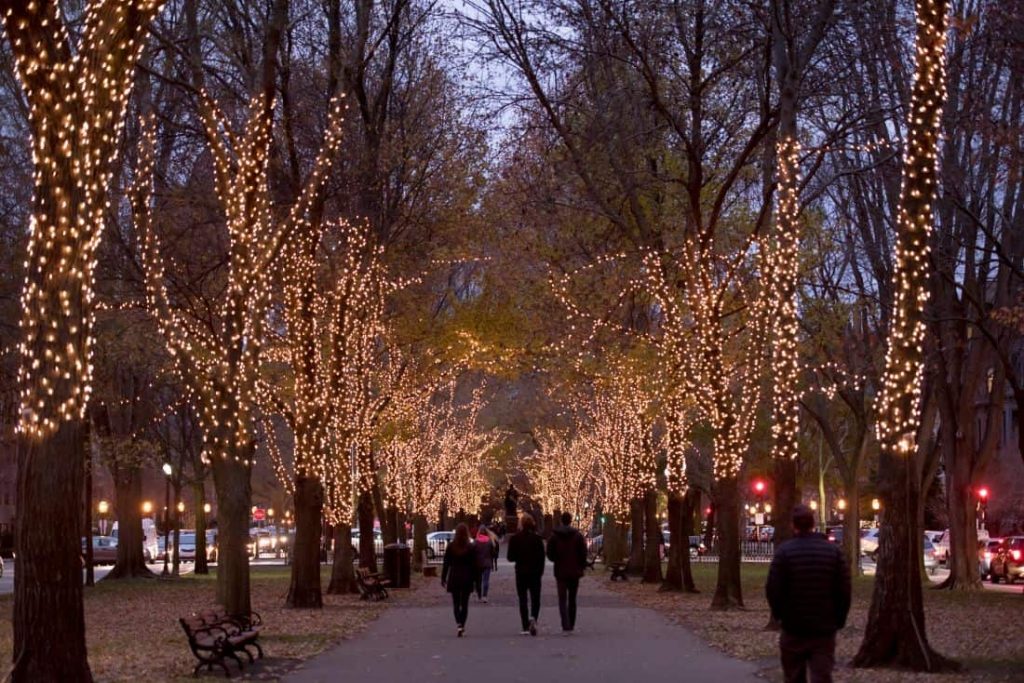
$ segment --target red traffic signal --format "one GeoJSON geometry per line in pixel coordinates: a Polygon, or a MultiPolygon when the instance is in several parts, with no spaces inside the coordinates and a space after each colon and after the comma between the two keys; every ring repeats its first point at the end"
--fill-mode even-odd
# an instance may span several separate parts
{"type": "Polygon", "coordinates": [[[989,494],[989,490],[985,487],[980,487],[977,492],[979,498],[983,501],[987,501],[989,494]]]}
{"type": "Polygon", "coordinates": [[[759,479],[755,481],[753,487],[756,493],[760,494],[764,493],[765,489],[766,489],[766,485],[764,481],[759,479]]]}

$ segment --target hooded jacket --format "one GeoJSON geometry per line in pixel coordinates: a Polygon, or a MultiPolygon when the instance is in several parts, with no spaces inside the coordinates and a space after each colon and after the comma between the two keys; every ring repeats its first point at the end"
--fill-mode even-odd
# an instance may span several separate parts
{"type": "Polygon", "coordinates": [[[585,540],[580,532],[571,526],[561,526],[556,528],[547,546],[547,558],[553,562],[555,578],[559,580],[570,579],[579,579],[584,575],[587,559],[587,548],[585,540]]]}

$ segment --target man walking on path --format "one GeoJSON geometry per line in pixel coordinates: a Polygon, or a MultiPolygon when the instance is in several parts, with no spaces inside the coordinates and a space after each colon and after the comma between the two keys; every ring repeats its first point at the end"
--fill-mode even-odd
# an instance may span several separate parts
{"type": "Polygon", "coordinates": [[[851,602],[851,579],[841,550],[822,535],[813,532],[814,514],[807,506],[797,505],[793,511],[793,524],[796,536],[778,547],[771,564],[766,585],[766,592],[773,619],[781,623],[780,654],[786,683],[804,683],[809,669],[811,683],[831,683],[835,657],[835,633],[845,625],[851,602]]]}
{"type": "Polygon", "coordinates": [[[543,574],[545,559],[544,542],[537,533],[535,521],[529,514],[524,513],[519,520],[520,530],[510,538],[506,559],[515,564],[515,577],[523,635],[528,633],[533,636],[537,636],[537,620],[539,615],[541,580],[543,574]],[[527,610],[527,593],[530,600],[530,611],[527,610]]]}
{"type": "Polygon", "coordinates": [[[547,547],[547,558],[553,562],[556,581],[559,609],[563,634],[573,633],[576,620],[578,587],[586,566],[587,556],[586,542],[581,534],[571,526],[573,516],[568,512],[561,514],[561,526],[555,529],[547,547]]]}

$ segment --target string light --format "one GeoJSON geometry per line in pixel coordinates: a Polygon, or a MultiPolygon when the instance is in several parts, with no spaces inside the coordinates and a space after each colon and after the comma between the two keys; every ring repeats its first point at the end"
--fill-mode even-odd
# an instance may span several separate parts
{"type": "Polygon", "coordinates": [[[897,220],[895,266],[893,275],[895,298],[881,391],[877,401],[877,433],[881,447],[899,456],[911,455],[920,421],[921,386],[924,369],[923,345],[925,333],[924,310],[929,298],[929,242],[934,218],[932,205],[937,187],[937,153],[942,110],[946,97],[945,70],[945,45],[948,22],[945,0],[915,0],[917,36],[915,56],[915,77],[908,116],[908,133],[903,162],[903,173],[897,220]]]}
{"type": "Polygon", "coordinates": [[[766,286],[770,291],[766,300],[766,311],[771,322],[772,336],[773,414],[772,427],[773,442],[772,457],[782,460],[795,460],[799,455],[799,442],[800,391],[798,384],[800,370],[798,347],[799,327],[796,306],[801,228],[799,218],[799,172],[800,142],[794,138],[786,136],[779,141],[777,147],[778,195],[775,230],[772,243],[766,246],[766,286]]]}
{"type": "Polygon", "coordinates": [[[151,117],[143,121],[137,176],[131,194],[135,227],[142,234],[148,306],[155,315],[180,378],[196,408],[206,451],[213,453],[215,461],[250,468],[255,437],[254,410],[259,404],[261,353],[266,334],[266,323],[271,306],[272,277],[296,262],[283,256],[286,244],[304,245],[316,232],[310,215],[324,188],[328,172],[339,149],[344,108],[340,96],[332,101],[323,142],[298,198],[286,215],[277,219],[271,210],[268,171],[274,108],[266,93],[253,98],[241,135],[235,135],[217,104],[204,93],[200,94],[200,111],[213,161],[218,199],[225,216],[228,240],[227,287],[216,312],[219,323],[211,328],[200,324],[185,311],[173,306],[164,283],[165,269],[152,219],[152,190],[156,124],[151,117]]]}
{"type": "Polygon", "coordinates": [[[93,288],[97,247],[102,233],[108,190],[117,158],[120,137],[137,61],[141,54],[150,25],[163,3],[157,0],[93,0],[85,7],[84,26],[78,44],[73,46],[57,2],[32,2],[9,5],[2,22],[14,56],[17,75],[29,106],[34,191],[26,263],[27,274],[22,299],[20,362],[18,377],[20,412],[17,431],[37,440],[54,433],[63,422],[82,418],[91,394],[93,330],[95,307],[93,288]]]}

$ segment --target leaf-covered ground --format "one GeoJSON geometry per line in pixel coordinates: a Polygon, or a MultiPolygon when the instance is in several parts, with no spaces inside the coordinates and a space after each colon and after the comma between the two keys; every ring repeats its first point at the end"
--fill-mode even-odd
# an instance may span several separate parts
{"type": "MultiPolygon", "coordinates": [[[[937,651],[960,662],[966,668],[961,674],[939,675],[912,674],[902,671],[852,669],[849,664],[859,646],[866,623],[873,582],[872,577],[860,577],[854,580],[854,601],[848,625],[838,637],[836,680],[857,683],[906,681],[944,683],[959,683],[967,681],[1024,681],[1024,639],[1021,635],[1021,621],[1024,616],[1024,598],[1018,593],[983,592],[971,593],[925,590],[926,625],[929,641],[937,651]]],[[[694,566],[695,581],[701,594],[660,593],[657,585],[643,585],[637,579],[609,585],[643,605],[660,611],[689,628],[715,647],[733,656],[758,662],[768,680],[777,681],[782,679],[777,660],[777,632],[765,630],[770,616],[763,589],[768,565],[743,564],[743,585],[745,610],[728,612],[712,611],[709,606],[715,583],[716,564],[694,566]]]]}
{"type": "MultiPolygon", "coordinates": [[[[215,585],[214,578],[193,576],[170,581],[147,579],[99,583],[85,591],[87,638],[90,665],[97,681],[161,681],[190,680],[194,660],[177,618],[213,604],[215,585]]],[[[293,610],[283,607],[288,585],[288,570],[284,568],[260,569],[252,573],[252,608],[262,616],[264,625],[260,640],[267,658],[246,677],[263,680],[274,680],[302,660],[321,652],[334,643],[358,633],[385,608],[387,603],[369,603],[360,601],[357,596],[324,596],[324,610],[293,610]]],[[[8,595],[0,598],[0,661],[6,668],[11,660],[13,597],[8,595]]],[[[398,591],[392,600],[400,600],[408,591],[398,591]]],[[[323,585],[327,586],[327,567],[323,585]]]]}

